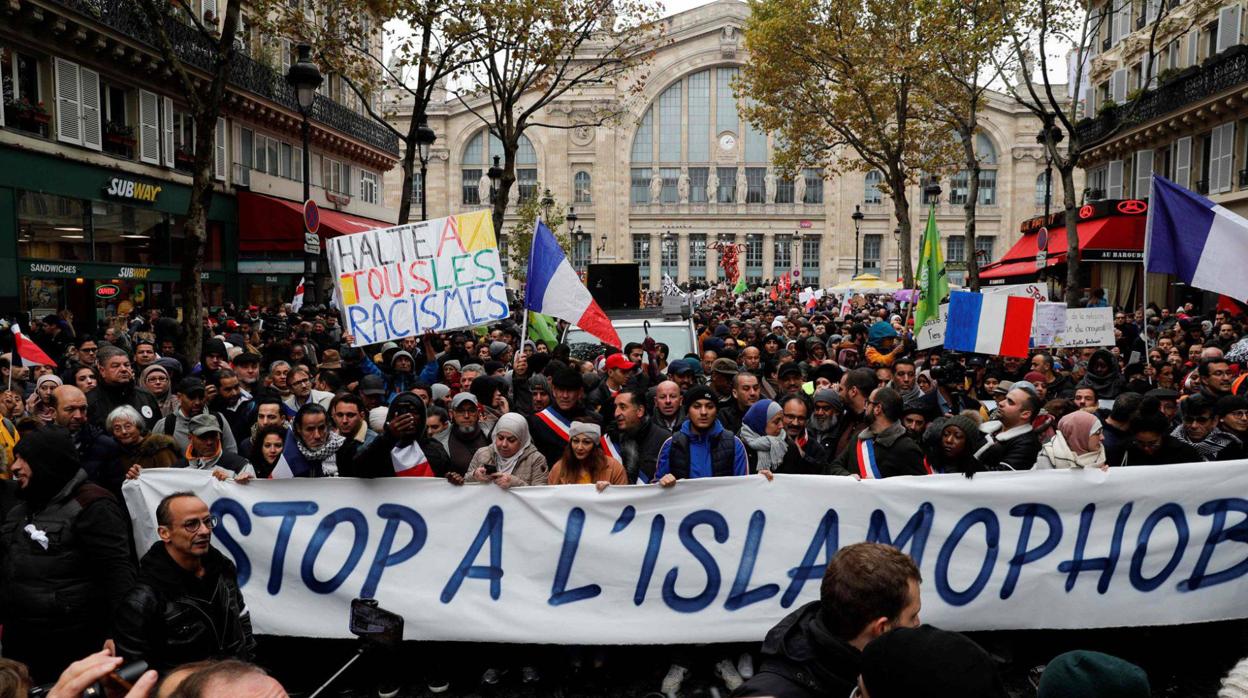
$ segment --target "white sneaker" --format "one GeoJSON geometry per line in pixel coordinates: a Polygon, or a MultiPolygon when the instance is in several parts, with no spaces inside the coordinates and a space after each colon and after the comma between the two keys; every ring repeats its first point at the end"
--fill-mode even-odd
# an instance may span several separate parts
{"type": "Polygon", "coordinates": [[[481,679],[482,684],[489,686],[494,686],[499,684],[501,678],[498,670],[494,668],[487,668],[483,673],[481,679]]]}
{"type": "Polygon", "coordinates": [[[688,675],[688,669],[673,663],[670,667],[661,684],[660,692],[669,696],[674,696],[678,694],[684,681],[688,675]]]}
{"type": "Polygon", "coordinates": [[[725,685],[730,691],[734,691],[744,683],[744,680],[730,659],[724,659],[715,664],[714,670],[715,674],[723,681],[725,685]]]}
{"type": "Polygon", "coordinates": [[[538,670],[532,666],[524,666],[522,669],[522,684],[529,684],[536,683],[541,679],[538,670]]]}
{"type": "Polygon", "coordinates": [[[736,665],[737,671],[743,679],[749,681],[754,675],[754,667],[752,657],[749,652],[744,652],[739,658],[736,665]]]}

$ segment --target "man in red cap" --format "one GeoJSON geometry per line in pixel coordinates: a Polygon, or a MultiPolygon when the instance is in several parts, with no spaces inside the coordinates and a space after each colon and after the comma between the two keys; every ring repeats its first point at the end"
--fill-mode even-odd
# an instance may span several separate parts
{"type": "Polygon", "coordinates": [[[605,378],[588,393],[587,400],[590,408],[596,410],[606,421],[614,418],[614,403],[615,397],[633,377],[639,364],[629,360],[624,353],[614,353],[606,357],[605,364],[605,378]]]}

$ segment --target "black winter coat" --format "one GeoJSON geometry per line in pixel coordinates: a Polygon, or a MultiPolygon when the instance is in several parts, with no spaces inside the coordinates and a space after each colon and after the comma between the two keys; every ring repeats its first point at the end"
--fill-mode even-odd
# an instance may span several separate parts
{"type": "MultiPolygon", "coordinates": [[[[900,424],[895,423],[874,437],[874,450],[876,462],[882,478],[903,475],[923,475],[927,473],[924,463],[924,453],[917,443],[911,438],[900,424]]],[[[858,445],[860,440],[871,435],[869,429],[859,433],[844,452],[830,464],[825,473],[835,475],[859,474],[858,455],[858,445]]]]}
{"type": "Polygon", "coordinates": [[[974,455],[984,470],[1031,470],[1036,463],[1041,446],[1037,434],[1030,430],[1020,434],[1009,434],[1010,429],[1005,432],[999,432],[994,435],[994,442],[984,447],[974,455]]]}
{"type": "Polygon", "coordinates": [[[848,695],[856,685],[861,659],[861,651],[834,635],[823,622],[819,601],[812,601],[787,616],[768,632],[761,648],[761,664],[754,676],[731,695],[735,698],[769,696],[773,698],[840,698],[848,695]]]}
{"type": "Polygon", "coordinates": [[[114,632],[117,654],[131,661],[144,660],[153,668],[163,672],[185,663],[210,659],[252,659],[255,647],[250,620],[237,580],[237,571],[233,563],[213,547],[203,557],[204,577],[198,577],[179,566],[168,553],[163,542],[157,541],[142,558],[138,583],[125,598],[115,618],[114,632]]]}
{"type": "MultiPolygon", "coordinates": [[[[395,475],[394,465],[391,459],[391,452],[399,443],[397,438],[390,434],[388,430],[384,430],[358,453],[350,467],[341,469],[339,474],[348,477],[372,478],[391,477],[395,475]]],[[[449,457],[439,442],[433,439],[419,440],[419,445],[436,477],[444,477],[453,469],[449,457]]]]}
{"type": "Polygon", "coordinates": [[[647,418],[635,432],[623,432],[613,426],[608,435],[620,450],[622,461],[631,484],[638,482],[638,473],[644,473],[648,481],[653,481],[659,453],[664,442],[672,435],[671,431],[647,418]]]}
{"type": "Polygon", "coordinates": [[[146,421],[147,430],[153,429],[162,416],[160,400],[149,392],[130,384],[123,386],[110,386],[101,381],[88,395],[88,416],[90,423],[102,428],[109,414],[115,408],[122,405],[130,405],[140,412],[146,421]]]}

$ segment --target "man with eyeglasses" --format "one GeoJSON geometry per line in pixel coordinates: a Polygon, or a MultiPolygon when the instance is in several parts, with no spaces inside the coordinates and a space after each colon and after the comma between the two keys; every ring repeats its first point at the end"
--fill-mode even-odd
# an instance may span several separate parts
{"type": "Polygon", "coordinates": [[[163,498],[156,510],[158,540],[141,558],[138,582],[126,596],[117,614],[113,638],[116,645],[116,653],[130,661],[146,661],[150,667],[163,672],[186,663],[212,659],[252,659],[255,647],[249,615],[238,584],[236,567],[228,558],[210,545],[212,532],[218,522],[205,502],[190,492],[177,492],[163,498]]]}
{"type": "Polygon", "coordinates": [[[1216,406],[1220,421],[1220,429],[1236,437],[1244,444],[1248,444],[1248,398],[1236,395],[1221,397],[1216,406]]]}
{"type": "Polygon", "coordinates": [[[28,432],[14,447],[14,460],[9,468],[19,501],[3,515],[8,524],[0,530],[0,595],[3,599],[4,656],[27,664],[36,683],[54,680],[69,663],[98,650],[111,633],[114,613],[134,583],[135,571],[130,556],[129,527],[120,504],[107,490],[89,481],[69,432],[61,427],[51,426],[28,432]]]}
{"type": "Polygon", "coordinates": [[[76,364],[80,367],[92,367],[96,366],[99,343],[90,335],[83,335],[78,337],[75,342],[76,364]]]}
{"type": "Polygon", "coordinates": [[[1201,361],[1198,368],[1202,394],[1209,398],[1210,402],[1215,402],[1222,397],[1231,394],[1234,377],[1230,364],[1225,358],[1218,357],[1216,358],[1206,358],[1201,361]]]}
{"type": "Polygon", "coordinates": [[[317,404],[327,410],[335,394],[329,392],[313,389],[311,373],[303,367],[298,367],[291,370],[286,378],[290,391],[290,395],[284,398],[284,403],[292,412],[297,411],[306,404],[317,404]]]}
{"type": "Polygon", "coordinates": [[[1195,448],[1205,461],[1230,460],[1244,457],[1244,447],[1242,442],[1235,436],[1219,428],[1218,418],[1215,413],[1215,404],[1203,393],[1190,396],[1180,403],[1181,424],[1172,431],[1171,435],[1195,448]]]}

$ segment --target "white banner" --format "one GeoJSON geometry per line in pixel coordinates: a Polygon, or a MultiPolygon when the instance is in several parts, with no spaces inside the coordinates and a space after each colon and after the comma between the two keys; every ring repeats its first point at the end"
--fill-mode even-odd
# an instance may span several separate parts
{"type": "Polygon", "coordinates": [[[335,301],[342,312],[347,332],[354,336],[356,345],[374,344],[433,331],[444,331],[487,324],[509,316],[506,287],[489,211],[482,211],[329,238],[326,253],[334,285],[335,301]]]}
{"type": "Polygon", "coordinates": [[[936,318],[928,319],[920,329],[916,336],[916,346],[919,351],[943,345],[947,325],[949,302],[938,305],[938,314],[936,318]]]}
{"type": "Polygon", "coordinates": [[[1056,336],[1060,335],[1066,329],[1067,308],[1064,303],[1037,302],[1035,320],[1033,324],[1033,346],[1040,347],[1046,347],[1051,345],[1056,336]]]}
{"type": "Polygon", "coordinates": [[[841,546],[865,540],[890,541],[921,565],[923,620],[953,630],[1163,625],[1248,617],[1248,502],[1248,461],[1098,470],[1069,470],[904,477],[864,481],[828,476],[727,477],[678,482],[674,487],[614,486],[599,494],[592,486],[528,487],[507,491],[491,485],[452,486],[440,480],[415,478],[257,481],[246,485],[217,481],[205,473],[171,469],[149,470],[123,487],[141,552],[155,540],[153,513],[162,496],[189,489],[206,500],[220,520],[213,543],[234,559],[256,630],[265,634],[347,638],[350,598],[371,597],[406,618],[407,639],[577,644],[642,644],[758,641],[782,616],[817,596],[828,558],[841,546]]]}
{"type": "Polygon", "coordinates": [[[989,286],[980,286],[980,293],[987,295],[1002,295],[1034,298],[1038,303],[1049,301],[1047,288],[1044,284],[1032,283],[1028,284],[1020,284],[989,286]]]}

